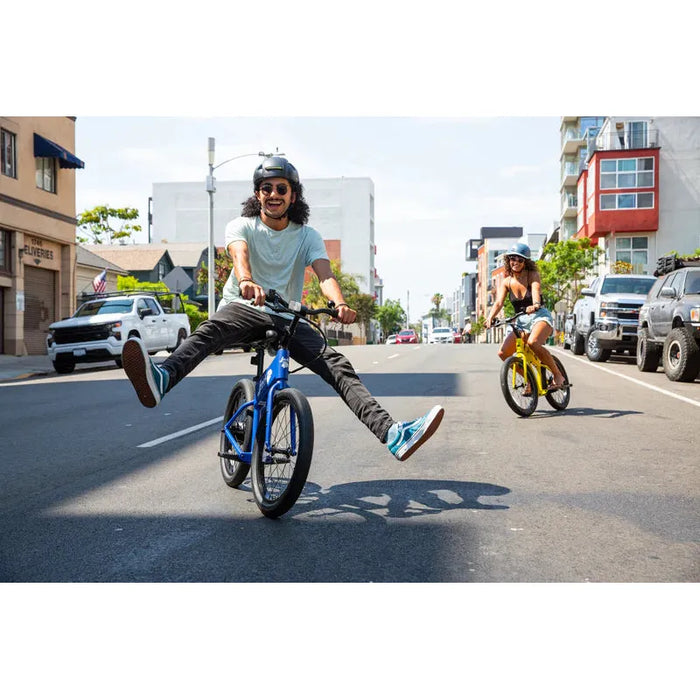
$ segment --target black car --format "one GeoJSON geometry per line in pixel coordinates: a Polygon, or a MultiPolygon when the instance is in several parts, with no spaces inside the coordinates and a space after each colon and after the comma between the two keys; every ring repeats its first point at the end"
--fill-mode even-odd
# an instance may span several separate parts
{"type": "Polygon", "coordinates": [[[655,372],[661,359],[666,376],[672,381],[693,382],[700,372],[700,266],[676,269],[660,277],[654,284],[640,310],[637,349],[637,367],[644,372],[655,372]]]}

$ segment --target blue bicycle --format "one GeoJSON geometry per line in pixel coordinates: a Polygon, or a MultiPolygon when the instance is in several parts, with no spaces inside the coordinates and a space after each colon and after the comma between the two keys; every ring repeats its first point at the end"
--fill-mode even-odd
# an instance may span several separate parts
{"type": "Polygon", "coordinates": [[[296,301],[286,302],[274,289],[266,293],[265,305],[275,312],[290,313],[292,317],[281,333],[268,329],[265,339],[251,346],[256,352],[250,363],[257,367],[254,379],[241,379],[233,386],[225,411],[218,455],[223,479],[228,486],[236,488],[242,484],[252,467],[251,481],[255,501],[262,514],[270,518],[276,518],[284,514],[293,506],[304,487],[312,459],[314,435],[313,415],[308,400],[298,389],[288,387],[289,374],[301,370],[304,366],[289,372],[289,343],[302,319],[316,328],[324,338],[324,350],[327,342],[323,329],[307,317],[324,314],[337,318],[338,312],[330,303],[328,308],[312,309],[296,301]],[[274,356],[268,367],[264,367],[265,352],[274,356]]]}

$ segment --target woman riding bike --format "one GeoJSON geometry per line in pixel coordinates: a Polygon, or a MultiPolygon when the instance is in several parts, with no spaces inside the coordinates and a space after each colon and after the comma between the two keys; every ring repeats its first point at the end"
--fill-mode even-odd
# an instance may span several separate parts
{"type": "MultiPolygon", "coordinates": [[[[503,307],[508,293],[516,313],[525,312],[518,320],[518,326],[527,333],[525,341],[542,363],[552,371],[554,382],[550,388],[564,388],[566,381],[550,353],[544,345],[554,330],[554,323],[551,313],[541,303],[541,280],[536,264],[531,258],[531,249],[525,243],[515,243],[504,257],[505,277],[499,285],[496,300],[486,320],[486,328],[490,328],[494,320],[503,307]]],[[[499,357],[504,361],[515,352],[515,336],[510,332],[503,342],[498,352],[499,357]]],[[[533,387],[527,387],[531,392],[533,387]]]]}

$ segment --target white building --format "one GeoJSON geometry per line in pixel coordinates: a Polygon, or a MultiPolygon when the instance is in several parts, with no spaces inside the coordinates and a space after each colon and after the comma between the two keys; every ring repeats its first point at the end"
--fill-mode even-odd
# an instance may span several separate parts
{"type": "MultiPolygon", "coordinates": [[[[356,276],[361,292],[376,295],[375,285],[381,284],[375,268],[374,185],[370,178],[340,178],[302,179],[305,199],[310,207],[309,224],[318,230],[325,241],[338,241],[329,247],[331,251],[340,250],[341,269],[344,273],[356,276]]],[[[155,243],[166,242],[209,242],[209,197],[203,182],[153,183],[152,210],[153,214],[151,240],[155,243]]],[[[223,246],[225,227],[229,221],[240,215],[243,202],[253,195],[252,180],[242,181],[217,181],[214,202],[213,228],[215,246],[223,246]]]]}

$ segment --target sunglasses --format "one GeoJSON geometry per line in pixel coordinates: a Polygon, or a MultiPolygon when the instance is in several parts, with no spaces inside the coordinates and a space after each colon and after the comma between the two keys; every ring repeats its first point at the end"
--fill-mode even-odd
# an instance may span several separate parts
{"type": "Polygon", "coordinates": [[[283,196],[287,194],[290,188],[284,183],[275,185],[269,183],[265,183],[260,186],[259,190],[267,195],[270,195],[276,190],[279,195],[283,196]]]}
{"type": "Polygon", "coordinates": [[[517,256],[509,256],[508,258],[509,262],[513,263],[515,262],[524,263],[525,259],[523,257],[517,256]]]}

